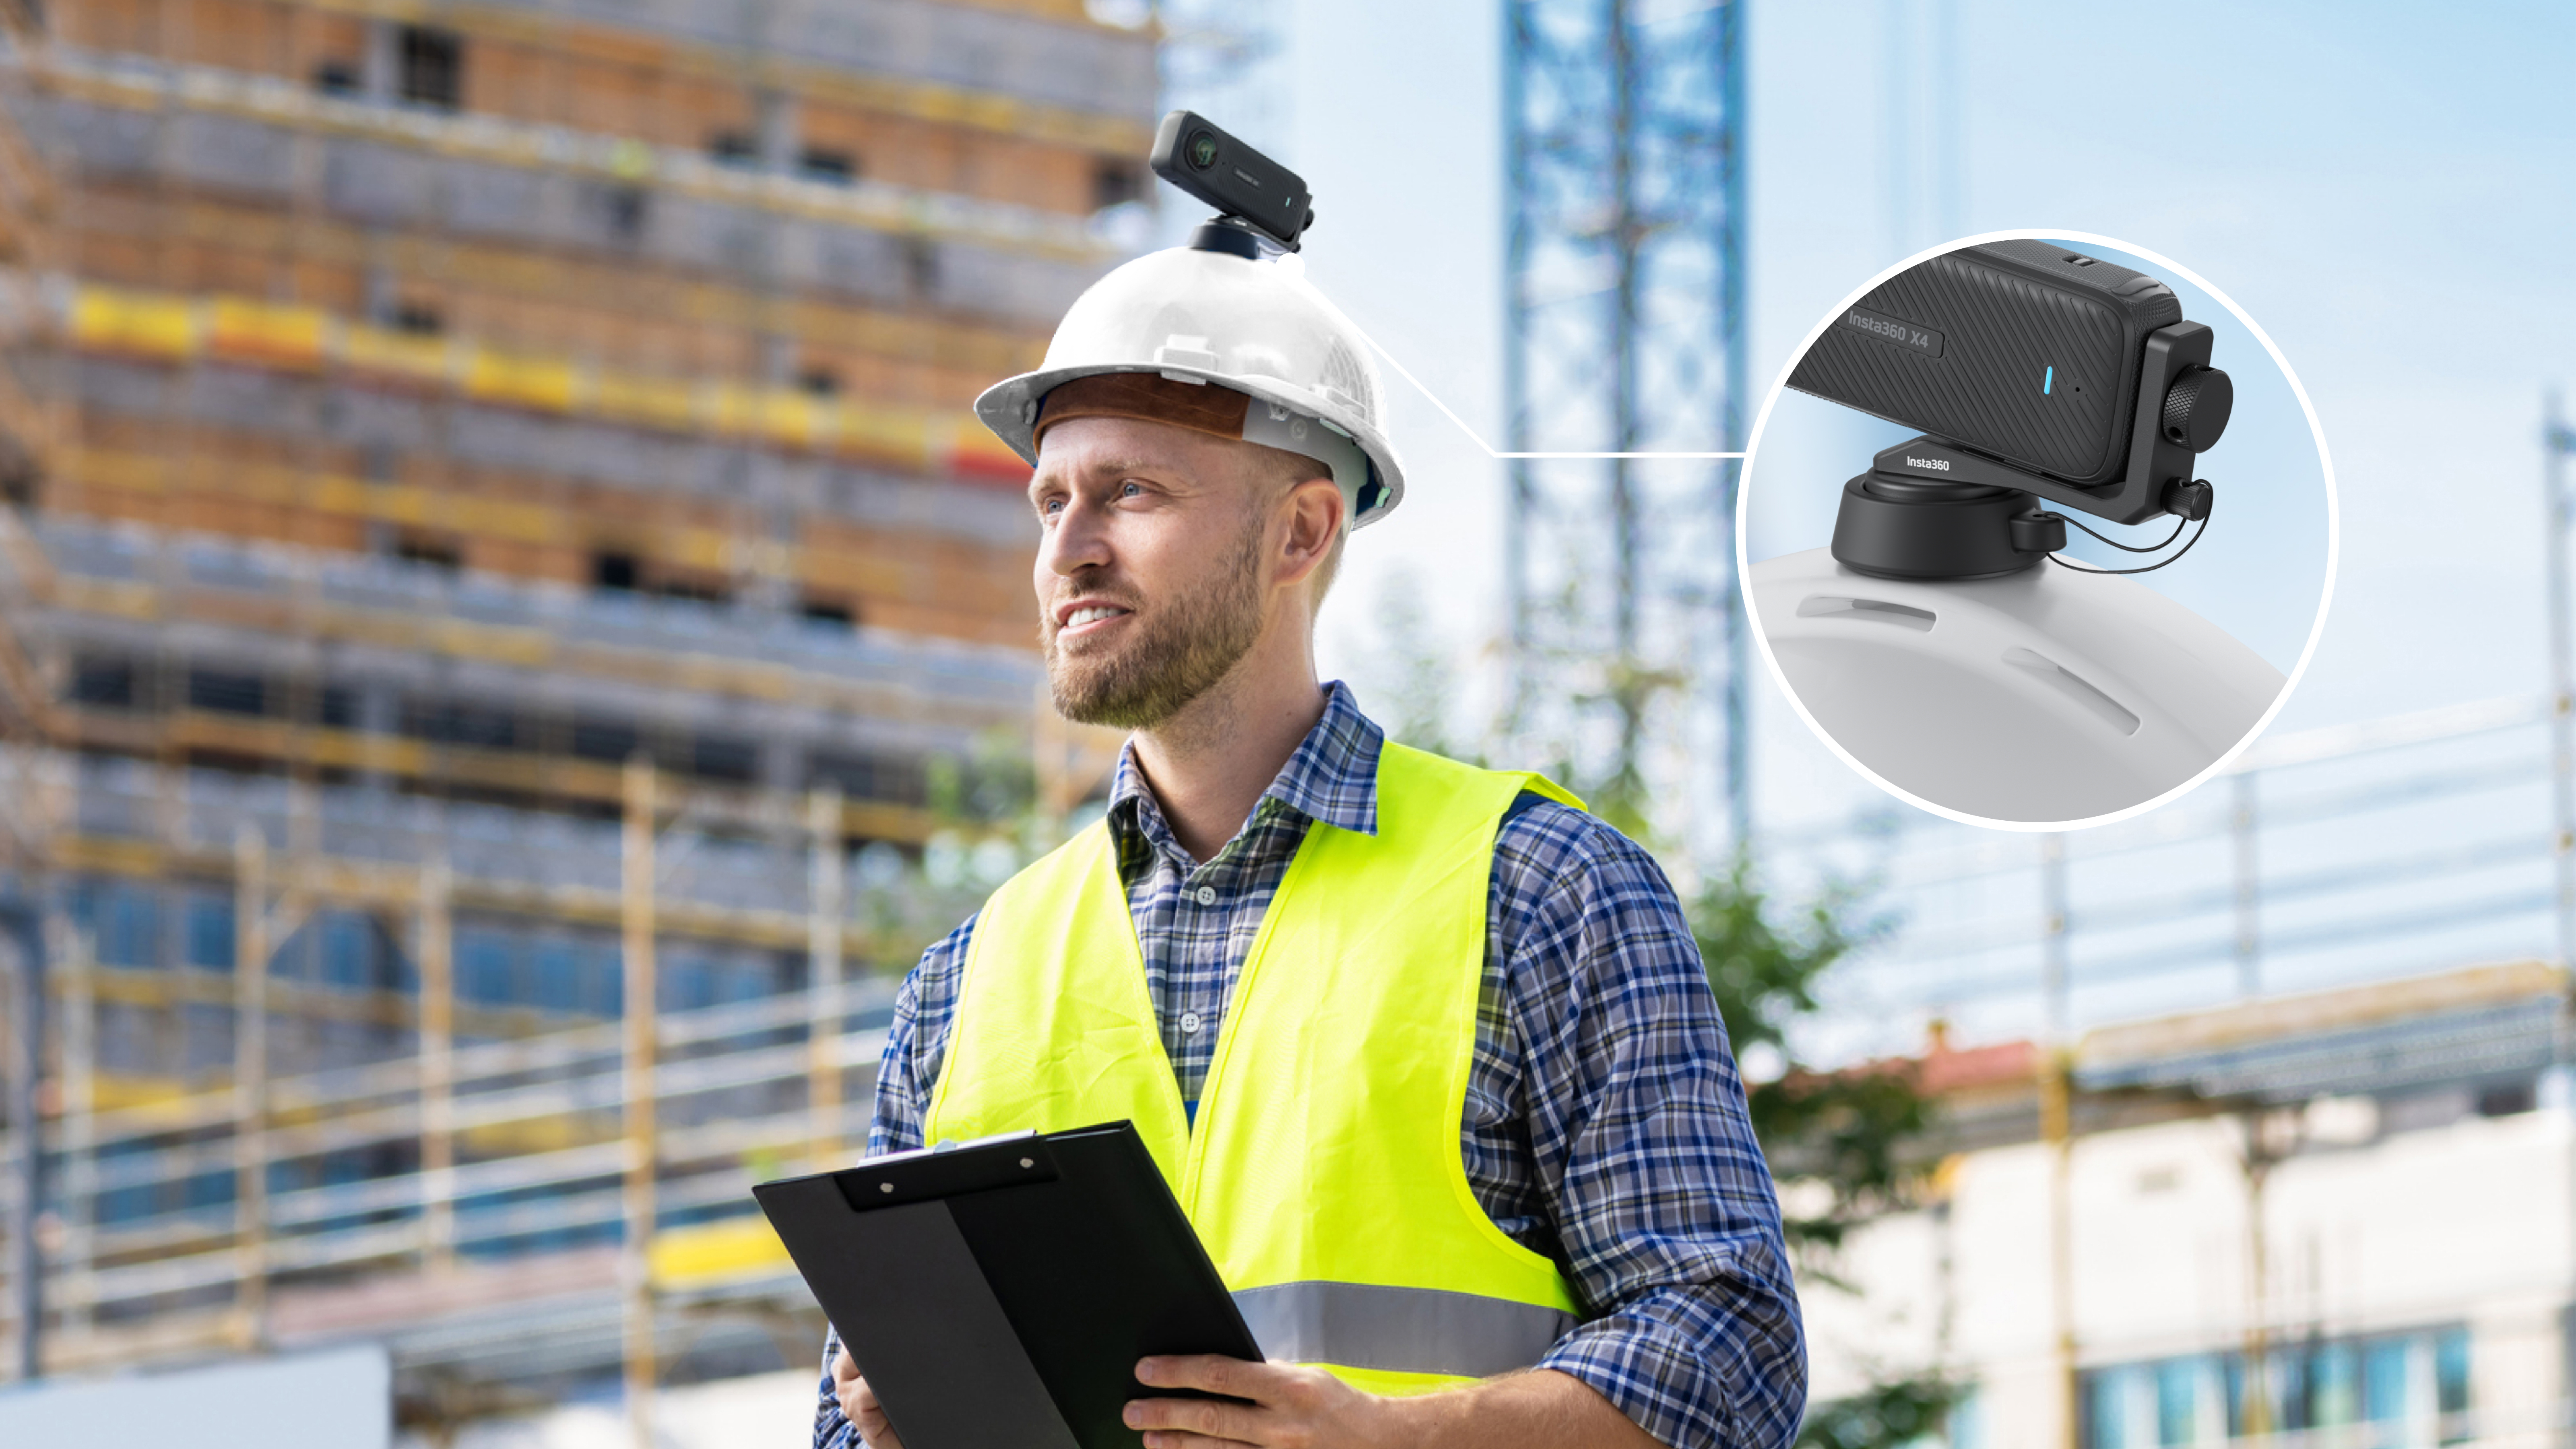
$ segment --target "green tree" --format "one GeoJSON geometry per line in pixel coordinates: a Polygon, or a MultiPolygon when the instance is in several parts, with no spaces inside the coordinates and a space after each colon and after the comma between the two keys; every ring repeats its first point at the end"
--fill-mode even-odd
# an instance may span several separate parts
{"type": "MultiPolygon", "coordinates": [[[[1783,1215],[1788,1249],[1809,1281],[1856,1292],[1835,1273],[1835,1255],[1853,1229],[1876,1215],[1907,1207],[1933,1117],[1912,1071],[1897,1066],[1820,1073],[1800,1066],[1792,1054],[1793,1025],[1821,1009],[1817,991],[1825,972],[1854,950],[1886,935],[1893,923],[1867,913],[1860,895],[1847,888],[1832,888],[1799,911],[1778,911],[1741,861],[1730,874],[1708,881],[1689,904],[1691,920],[1709,980],[1739,1062],[1766,1060],[1777,1068],[1746,1084],[1749,1115],[1776,1181],[1785,1188],[1813,1183],[1824,1193],[1784,1193],[1784,1200],[1822,1197],[1815,1211],[1783,1215]]],[[[1884,1381],[1851,1398],[1811,1406],[1799,1449],[1895,1449],[1939,1432],[1958,1389],[1938,1370],[1884,1381]]]]}
{"type": "Polygon", "coordinates": [[[1811,1407],[1797,1442],[1798,1449],[1878,1449],[1923,1443],[1938,1443],[1946,1428],[1947,1417],[1958,1401],[1958,1387],[1936,1377],[1924,1376],[1875,1384],[1862,1394],[1811,1407]]]}

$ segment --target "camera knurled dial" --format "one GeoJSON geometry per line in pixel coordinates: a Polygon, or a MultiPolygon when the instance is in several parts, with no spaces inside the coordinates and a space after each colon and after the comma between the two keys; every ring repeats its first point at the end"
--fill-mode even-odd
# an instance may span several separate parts
{"type": "Polygon", "coordinates": [[[2210,367],[2195,367],[2187,369],[2171,384],[2162,402],[2160,429],[2167,440],[2194,453],[2208,452],[2221,438],[2232,414],[2233,384],[2226,372],[2210,367]]]}

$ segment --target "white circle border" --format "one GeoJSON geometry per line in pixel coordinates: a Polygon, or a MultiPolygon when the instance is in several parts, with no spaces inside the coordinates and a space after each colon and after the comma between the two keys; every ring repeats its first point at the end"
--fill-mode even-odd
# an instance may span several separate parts
{"type": "Polygon", "coordinates": [[[2122,822],[2167,804],[2228,769],[2262,735],[2295,692],[2314,657],[2329,616],[2339,569],[2341,505],[2331,455],[2316,409],[2290,362],[2267,332],[2227,294],[2190,269],[2158,253],[2110,236],[2070,229],[2008,229],[1981,233],[1932,246],[1889,266],[1846,295],[1809,330],[1768,390],[1744,449],[1734,521],[1736,578],[1749,629],[1774,683],[1807,728],[1853,771],[1897,799],[1954,822],[1988,829],[2026,833],[2064,833],[2122,822]],[[1892,783],[1862,762],[1821,726],[1786,679],[1761,625],[1750,582],[1748,519],[1755,461],[1773,409],[1795,368],[1828,326],[1886,280],[1925,261],[1971,245],[2025,239],[2074,242],[2124,253],[2178,276],[2218,302],[2260,343],[2289,385],[2302,410],[2319,457],[2326,497],[2327,541],[2324,579],[2316,614],[2299,658],[2274,701],[2236,743],[2194,776],[2156,796],[2121,809],[2081,819],[2051,822],[2008,821],[1972,815],[1929,800],[1892,783]]]}

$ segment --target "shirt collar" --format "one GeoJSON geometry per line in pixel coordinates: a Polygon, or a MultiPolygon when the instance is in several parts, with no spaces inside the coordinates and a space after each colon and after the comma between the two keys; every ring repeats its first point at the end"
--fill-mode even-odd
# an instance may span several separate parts
{"type": "MultiPolygon", "coordinates": [[[[1347,686],[1337,679],[1326,686],[1325,710],[1262,796],[1316,821],[1373,837],[1377,828],[1376,793],[1377,769],[1384,733],[1359,710],[1347,686]]],[[[1134,759],[1132,739],[1122,751],[1115,769],[1108,804],[1109,812],[1133,811],[1148,791],[1134,759]]]]}

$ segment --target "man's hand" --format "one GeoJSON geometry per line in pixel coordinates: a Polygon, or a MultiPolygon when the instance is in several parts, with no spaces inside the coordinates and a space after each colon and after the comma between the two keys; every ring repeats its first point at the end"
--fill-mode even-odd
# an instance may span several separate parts
{"type": "Polygon", "coordinates": [[[1192,1388],[1253,1401],[1247,1406],[1187,1398],[1134,1399],[1125,1407],[1125,1423],[1142,1431],[1147,1449],[1236,1449],[1248,1445],[1274,1449],[1368,1449],[1395,1444],[1392,1410],[1398,1401],[1356,1390],[1322,1369],[1288,1364],[1251,1362],[1221,1355],[1148,1357],[1138,1362],[1137,1379],[1148,1386],[1192,1388]]]}
{"type": "Polygon", "coordinates": [[[1298,1365],[1252,1362],[1219,1356],[1172,1356],[1141,1359],[1136,1377],[1148,1386],[1191,1388],[1251,1401],[1242,1405],[1199,1399],[1138,1398],[1126,1405],[1125,1423],[1142,1431],[1148,1449],[1485,1449],[1663,1449],[1657,1442],[1582,1380],[1549,1369],[1518,1373],[1436,1393],[1405,1397],[1373,1395],[1350,1387],[1322,1369],[1298,1365]]]}
{"type": "Polygon", "coordinates": [[[854,1427],[868,1449],[904,1449],[876,1397],[861,1374],[845,1346],[834,1359],[833,1372],[836,1398],[845,1417],[854,1427]]]}

